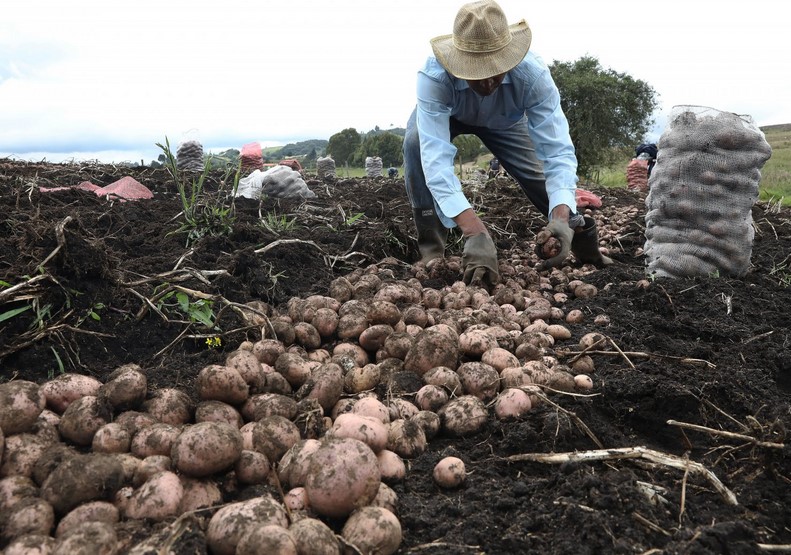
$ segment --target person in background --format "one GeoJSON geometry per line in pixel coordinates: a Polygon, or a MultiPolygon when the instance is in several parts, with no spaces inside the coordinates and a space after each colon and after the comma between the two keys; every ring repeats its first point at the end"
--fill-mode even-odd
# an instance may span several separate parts
{"type": "Polygon", "coordinates": [[[499,161],[495,156],[489,161],[489,173],[488,177],[491,179],[496,177],[500,174],[501,168],[499,161]]]}
{"type": "Polygon", "coordinates": [[[475,134],[500,162],[503,168],[516,180],[531,202],[549,221],[546,230],[561,243],[558,254],[542,262],[544,268],[561,265],[571,251],[581,262],[603,266],[613,262],[599,251],[595,221],[576,212],[577,163],[566,117],[561,109],[559,93],[548,68],[539,56],[529,50],[533,34],[525,19],[510,26],[501,7],[494,0],[484,0],[465,4],[457,11],[452,34],[431,39],[433,54],[417,73],[417,104],[407,124],[403,148],[406,191],[412,208],[421,258],[424,262],[444,256],[447,229],[458,226],[464,235],[463,278],[466,283],[495,284],[500,280],[496,247],[484,223],[478,216],[463,193],[453,165],[456,149],[450,141],[459,134],[475,134]]]}

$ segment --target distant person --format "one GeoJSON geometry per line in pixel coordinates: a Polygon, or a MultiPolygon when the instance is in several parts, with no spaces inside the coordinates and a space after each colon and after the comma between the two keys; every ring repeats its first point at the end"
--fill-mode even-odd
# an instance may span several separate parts
{"type": "Polygon", "coordinates": [[[648,164],[647,169],[647,176],[650,177],[653,168],[656,163],[658,152],[657,144],[651,143],[642,143],[635,148],[635,158],[642,160],[647,160],[648,164]]]}
{"type": "Polygon", "coordinates": [[[499,161],[495,156],[489,161],[489,174],[488,176],[490,179],[496,177],[500,174],[501,168],[499,161]]]}
{"type": "Polygon", "coordinates": [[[392,179],[394,179],[398,177],[398,169],[394,167],[390,167],[388,170],[388,177],[392,179]]]}
{"type": "Polygon", "coordinates": [[[571,251],[580,261],[602,266],[613,262],[599,251],[595,221],[576,212],[577,163],[567,121],[560,104],[560,95],[547,66],[535,53],[529,52],[532,34],[524,19],[510,26],[501,7],[491,0],[463,4],[456,16],[452,34],[431,39],[434,54],[417,73],[417,105],[408,122],[403,146],[406,190],[413,211],[421,259],[425,261],[444,256],[447,228],[458,226],[464,235],[463,278],[466,283],[494,284],[500,281],[496,248],[483,221],[478,217],[463,192],[453,166],[456,149],[451,142],[456,135],[471,134],[478,136],[511,176],[515,178],[534,206],[550,220],[547,229],[560,243],[559,254],[543,262],[543,268],[561,265],[571,251]]]}

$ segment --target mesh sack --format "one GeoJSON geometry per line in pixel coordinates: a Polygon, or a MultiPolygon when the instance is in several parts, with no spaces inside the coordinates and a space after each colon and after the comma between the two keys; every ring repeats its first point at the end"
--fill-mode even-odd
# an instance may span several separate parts
{"type": "Polygon", "coordinates": [[[629,162],[626,172],[628,190],[646,191],[648,187],[648,160],[635,158],[629,162]]]}
{"type": "Polygon", "coordinates": [[[319,157],[317,160],[317,173],[318,177],[323,178],[334,178],[336,175],[336,165],[334,159],[329,156],[325,157],[319,157]]]}
{"type": "Polygon", "coordinates": [[[365,161],[365,169],[367,177],[378,177],[382,176],[383,163],[381,158],[377,156],[372,157],[367,157],[365,161]]]}
{"type": "Polygon", "coordinates": [[[198,140],[187,140],[178,145],[176,158],[178,170],[191,170],[202,171],[204,167],[203,158],[203,146],[198,140]]]}
{"type": "Polygon", "coordinates": [[[257,169],[262,170],[263,168],[263,157],[261,145],[259,142],[253,142],[243,145],[240,155],[241,170],[243,174],[248,174],[257,169]]]}
{"type": "Polygon", "coordinates": [[[648,273],[660,277],[687,277],[720,274],[742,277],[749,268],[754,233],[751,209],[757,200],[762,167],[771,155],[771,148],[751,118],[710,108],[691,106],[677,106],[672,109],[668,125],[659,140],[657,162],[648,181],[649,192],[646,198],[646,240],[644,249],[647,257],[648,273]]]}

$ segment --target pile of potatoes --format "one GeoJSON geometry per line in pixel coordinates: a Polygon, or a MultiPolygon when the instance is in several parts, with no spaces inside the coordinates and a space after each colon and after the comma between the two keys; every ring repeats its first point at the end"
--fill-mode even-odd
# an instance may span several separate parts
{"type": "MultiPolygon", "coordinates": [[[[408,460],[420,456],[436,435],[456,437],[478,433],[492,417],[504,420],[524,418],[552,392],[591,390],[593,361],[589,356],[575,357],[573,365],[564,365],[551,353],[558,342],[606,350],[605,337],[593,331],[575,342],[567,324],[583,322],[584,314],[561,308],[570,297],[589,298],[598,292],[571,269],[540,275],[516,259],[502,263],[503,283],[490,292],[458,282],[441,289],[423,287],[421,280],[438,269],[417,265],[412,279],[397,279],[385,262],[334,280],[327,295],[294,298],[277,310],[263,303],[250,303],[246,318],[261,329],[260,339],[242,343],[220,363],[202,367],[189,389],[150,389],[145,370],[133,363],[118,368],[101,381],[88,375],[64,374],[42,384],[19,380],[0,384],[0,546],[6,553],[144,553],[124,524],[136,521],[174,526],[188,517],[199,519],[209,553],[220,555],[257,553],[338,554],[350,549],[363,553],[393,554],[403,540],[394,485],[406,478],[408,460]]],[[[439,487],[460,487],[467,477],[462,459],[441,460],[433,474],[439,487]]],[[[441,264],[459,264],[455,258],[441,264]]]]}

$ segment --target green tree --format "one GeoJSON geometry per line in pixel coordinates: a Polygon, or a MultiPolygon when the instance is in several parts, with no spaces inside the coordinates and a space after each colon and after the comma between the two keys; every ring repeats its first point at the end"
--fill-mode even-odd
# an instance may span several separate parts
{"type": "Polygon", "coordinates": [[[360,166],[364,166],[366,156],[378,156],[382,159],[383,167],[400,166],[403,162],[403,154],[402,150],[403,138],[392,133],[387,132],[383,132],[378,134],[367,134],[363,140],[353,159],[354,164],[360,166]]]}
{"type": "Polygon", "coordinates": [[[459,164],[475,161],[479,155],[486,150],[482,142],[476,135],[467,134],[463,134],[455,137],[452,142],[457,149],[456,160],[459,164]]]}
{"type": "Polygon", "coordinates": [[[358,132],[353,128],[348,128],[331,136],[327,145],[327,153],[335,160],[336,164],[341,165],[351,162],[354,155],[361,143],[361,138],[358,132]]]}
{"type": "Polygon", "coordinates": [[[610,69],[604,69],[596,57],[586,56],[574,62],[554,62],[549,68],[561,94],[561,105],[569,121],[570,133],[576,151],[579,174],[588,180],[597,168],[605,167],[613,162],[624,149],[630,149],[639,144],[654,122],[653,115],[658,103],[654,89],[645,82],[610,69]]]}

